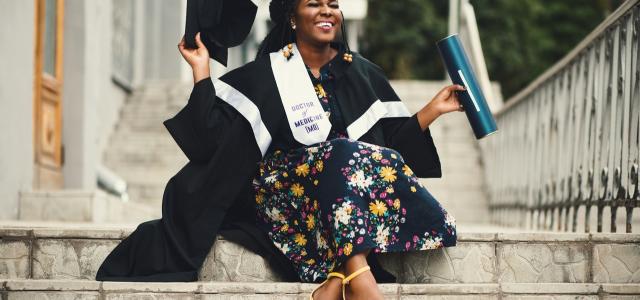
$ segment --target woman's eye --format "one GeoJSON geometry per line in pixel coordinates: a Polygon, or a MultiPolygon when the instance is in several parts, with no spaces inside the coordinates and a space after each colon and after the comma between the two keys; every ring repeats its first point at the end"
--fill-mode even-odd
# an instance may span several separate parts
{"type": "MultiPolygon", "coordinates": [[[[307,3],[307,6],[312,7],[318,7],[320,6],[319,2],[315,1],[311,1],[307,3]]],[[[339,9],[339,7],[340,7],[338,2],[333,2],[329,4],[329,8],[330,7],[334,9],[339,9]]]]}

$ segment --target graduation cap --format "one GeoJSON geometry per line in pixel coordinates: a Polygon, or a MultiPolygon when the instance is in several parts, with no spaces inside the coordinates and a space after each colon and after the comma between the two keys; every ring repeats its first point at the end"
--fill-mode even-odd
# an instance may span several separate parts
{"type": "Polygon", "coordinates": [[[228,57],[228,48],[240,45],[247,37],[251,29],[257,13],[257,6],[250,0],[187,0],[187,11],[185,31],[185,44],[186,48],[193,49],[197,48],[195,41],[195,35],[199,32],[202,41],[208,50],[212,58],[226,66],[228,57]]]}

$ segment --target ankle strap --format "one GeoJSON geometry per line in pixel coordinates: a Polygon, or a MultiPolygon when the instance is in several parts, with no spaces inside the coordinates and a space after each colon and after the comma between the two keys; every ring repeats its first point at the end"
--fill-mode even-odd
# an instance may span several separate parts
{"type": "Polygon", "coordinates": [[[344,285],[349,284],[349,282],[359,275],[365,272],[370,270],[370,266],[366,266],[357,270],[345,278],[343,278],[342,283],[344,285]]]}
{"type": "Polygon", "coordinates": [[[336,272],[329,272],[327,276],[327,280],[331,278],[331,277],[335,277],[339,278],[343,280],[345,279],[345,276],[343,274],[336,272]]]}

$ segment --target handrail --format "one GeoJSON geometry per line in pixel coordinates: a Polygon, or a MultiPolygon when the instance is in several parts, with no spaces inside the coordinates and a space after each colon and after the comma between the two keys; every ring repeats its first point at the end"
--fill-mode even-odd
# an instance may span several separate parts
{"type": "Polygon", "coordinates": [[[640,229],[640,218],[633,216],[633,211],[640,206],[639,168],[640,152],[640,0],[628,0],[622,5],[562,59],[511,99],[495,116],[502,134],[480,141],[490,197],[490,209],[493,221],[500,224],[546,230],[577,231],[579,226],[589,233],[595,225],[597,232],[602,232],[606,208],[609,214],[610,232],[617,232],[618,208],[626,210],[625,231],[630,234],[633,228],[640,229]],[[596,207],[596,220],[592,220],[591,209],[596,207]]]}
{"type": "Polygon", "coordinates": [[[119,197],[122,202],[129,202],[129,196],[127,190],[127,182],[123,179],[117,174],[104,165],[100,164],[97,168],[97,181],[98,187],[115,196],[119,197]]]}

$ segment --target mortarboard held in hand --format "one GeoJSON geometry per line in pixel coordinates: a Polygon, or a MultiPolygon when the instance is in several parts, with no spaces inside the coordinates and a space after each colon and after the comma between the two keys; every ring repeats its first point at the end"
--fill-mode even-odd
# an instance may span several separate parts
{"type": "Polygon", "coordinates": [[[197,48],[195,41],[195,35],[200,32],[202,41],[208,50],[212,58],[226,66],[228,55],[228,48],[240,45],[247,37],[251,29],[257,13],[257,6],[250,0],[187,0],[187,11],[185,31],[185,44],[186,48],[193,49],[197,48]]]}
{"type": "Polygon", "coordinates": [[[459,99],[464,108],[465,112],[476,137],[478,139],[485,137],[497,131],[497,126],[478,82],[457,34],[453,34],[437,42],[437,46],[444,64],[453,83],[464,86],[466,90],[458,92],[459,99]]]}

